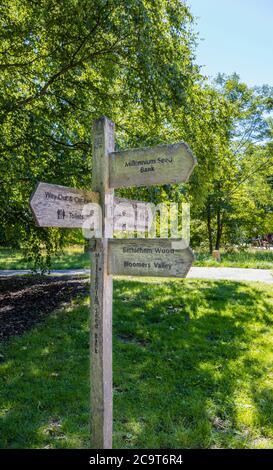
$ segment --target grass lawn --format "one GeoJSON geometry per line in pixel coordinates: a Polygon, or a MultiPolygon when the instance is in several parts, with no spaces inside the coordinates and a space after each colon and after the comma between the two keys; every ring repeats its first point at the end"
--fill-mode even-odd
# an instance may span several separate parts
{"type": "MultiPolygon", "coordinates": [[[[83,246],[71,246],[64,249],[64,252],[52,258],[52,269],[69,269],[86,268],[90,267],[90,258],[89,253],[84,253],[83,246]]],[[[33,264],[23,257],[22,251],[14,249],[6,248],[0,248],[0,269],[31,269],[33,264]]]]}
{"type": "Polygon", "coordinates": [[[250,250],[245,252],[229,253],[221,252],[221,263],[214,260],[209,253],[197,253],[196,256],[195,266],[214,267],[227,267],[250,268],[269,269],[273,269],[273,250],[250,250]]]}
{"type": "MultiPolygon", "coordinates": [[[[185,280],[129,280],[117,279],[114,286],[114,425],[114,448],[273,448],[273,289],[263,284],[185,280]]],[[[49,448],[88,447],[89,396],[88,363],[89,346],[88,305],[86,299],[47,318],[40,326],[2,346],[0,360],[0,448],[49,448]]]]}
{"type": "MultiPolygon", "coordinates": [[[[209,253],[196,253],[196,260],[193,266],[216,267],[233,267],[250,268],[273,269],[273,250],[269,251],[265,250],[263,251],[253,250],[248,252],[228,253],[221,253],[221,263],[214,260],[209,253]]],[[[88,268],[90,265],[90,261],[89,254],[83,252],[83,246],[78,245],[65,248],[64,252],[58,256],[53,257],[52,264],[52,269],[67,269],[88,268]]],[[[0,269],[31,269],[31,263],[24,259],[21,251],[7,248],[0,248],[0,269]]]]}

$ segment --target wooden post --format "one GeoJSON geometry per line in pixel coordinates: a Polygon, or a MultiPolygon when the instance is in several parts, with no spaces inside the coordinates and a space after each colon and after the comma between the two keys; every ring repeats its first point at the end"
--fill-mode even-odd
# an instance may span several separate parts
{"type": "Polygon", "coordinates": [[[112,237],[113,224],[110,216],[108,221],[107,206],[113,202],[114,191],[109,188],[109,153],[114,151],[114,124],[104,116],[93,123],[93,167],[92,188],[100,193],[100,201],[102,212],[102,240],[97,240],[91,254],[91,334],[90,338],[91,368],[91,448],[98,449],[112,449],[112,276],[107,273],[108,259],[108,238],[112,237]],[[105,231],[107,227],[107,239],[105,231]]]}
{"type": "Polygon", "coordinates": [[[218,250],[213,250],[212,255],[213,259],[214,259],[219,262],[221,262],[221,258],[220,251],[218,250]]]}

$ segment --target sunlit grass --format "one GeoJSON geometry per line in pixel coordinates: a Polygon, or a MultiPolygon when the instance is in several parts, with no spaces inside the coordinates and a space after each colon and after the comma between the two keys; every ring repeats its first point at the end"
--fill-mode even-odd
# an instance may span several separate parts
{"type": "Polygon", "coordinates": [[[196,253],[196,260],[194,264],[195,266],[214,267],[231,267],[246,268],[269,269],[273,269],[273,250],[251,250],[247,251],[230,253],[225,252],[221,252],[221,261],[219,262],[213,259],[209,253],[196,253]]]}
{"type": "MultiPolygon", "coordinates": [[[[51,269],[73,269],[88,268],[90,265],[90,258],[89,253],[84,253],[84,247],[80,245],[65,247],[64,250],[57,255],[52,257],[52,262],[51,269]]],[[[5,269],[32,269],[33,266],[31,262],[24,258],[22,251],[14,249],[4,248],[0,248],[0,269],[4,270],[5,269]]]]}
{"type": "MultiPolygon", "coordinates": [[[[221,254],[221,263],[215,261],[209,253],[196,252],[196,261],[194,262],[194,266],[214,267],[229,267],[250,268],[273,269],[273,250],[249,250],[249,251],[229,253],[223,251],[221,254]]],[[[74,245],[66,248],[57,255],[52,258],[52,264],[51,269],[72,269],[89,268],[90,264],[90,260],[89,253],[84,253],[84,248],[80,245],[74,245]]],[[[0,248],[0,269],[31,269],[32,267],[31,263],[24,259],[21,251],[19,250],[4,248],[0,248]]]]}
{"type": "MultiPolygon", "coordinates": [[[[118,279],[114,285],[114,310],[113,321],[114,447],[119,448],[273,448],[273,316],[273,294],[272,287],[255,284],[224,282],[157,280],[153,282],[118,279]]],[[[61,311],[49,317],[38,327],[2,347],[0,359],[0,448],[60,448],[89,447],[89,311],[86,299],[72,308],[61,311]]]]}

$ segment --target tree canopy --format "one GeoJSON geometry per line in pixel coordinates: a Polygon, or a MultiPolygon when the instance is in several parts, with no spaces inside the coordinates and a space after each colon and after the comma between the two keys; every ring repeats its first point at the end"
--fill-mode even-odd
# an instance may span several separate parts
{"type": "MultiPolygon", "coordinates": [[[[244,214],[245,200],[249,203],[249,213],[255,209],[257,228],[265,215],[272,212],[270,177],[272,158],[272,123],[268,114],[273,108],[272,88],[266,86],[261,89],[251,89],[242,83],[236,75],[229,77],[219,76],[214,84],[208,82],[195,63],[196,36],[193,17],[187,4],[178,0],[160,0],[156,2],[140,0],[40,0],[8,0],[1,5],[0,26],[1,45],[0,54],[0,123],[1,129],[0,152],[1,187],[0,198],[0,242],[24,246],[39,266],[49,265],[51,252],[78,235],[64,230],[36,229],[28,205],[30,194],[38,181],[90,189],[92,170],[92,120],[105,114],[116,123],[117,146],[121,148],[186,140],[198,158],[199,165],[188,185],[168,186],[127,190],[120,193],[158,202],[165,199],[190,200],[193,205],[193,239],[198,244],[203,233],[211,246],[220,244],[222,237],[229,240],[235,223],[250,226],[244,214]]],[[[262,229],[273,231],[269,223],[262,229]]]]}

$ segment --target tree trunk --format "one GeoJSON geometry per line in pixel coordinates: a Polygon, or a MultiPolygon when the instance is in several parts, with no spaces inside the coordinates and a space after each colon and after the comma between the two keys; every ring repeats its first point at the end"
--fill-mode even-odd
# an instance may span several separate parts
{"type": "Polygon", "coordinates": [[[220,248],[221,239],[222,235],[222,225],[221,212],[219,207],[217,210],[217,230],[216,239],[215,250],[219,250],[220,248]]]}
{"type": "Polygon", "coordinates": [[[208,234],[209,246],[210,254],[212,254],[213,250],[213,240],[211,222],[211,211],[210,198],[208,198],[207,207],[207,224],[208,234]]]}

